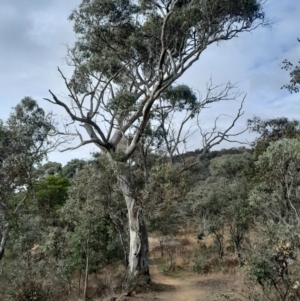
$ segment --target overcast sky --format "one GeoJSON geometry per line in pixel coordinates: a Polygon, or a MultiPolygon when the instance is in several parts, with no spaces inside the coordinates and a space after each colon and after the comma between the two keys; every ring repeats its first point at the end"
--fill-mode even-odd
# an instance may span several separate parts
{"type": "MultiPolygon", "coordinates": [[[[205,91],[205,84],[211,77],[215,85],[229,81],[237,84],[240,90],[246,92],[247,96],[244,108],[245,114],[239,125],[241,129],[245,124],[245,120],[255,115],[265,118],[284,117],[300,119],[300,94],[292,94],[279,88],[289,81],[289,74],[281,69],[281,62],[286,58],[295,63],[300,59],[300,43],[296,42],[300,34],[300,0],[268,0],[265,7],[268,19],[272,20],[272,28],[259,28],[252,33],[243,33],[236,39],[210,47],[203,54],[200,59],[178,82],[188,84],[198,91],[205,91]]],[[[60,95],[65,95],[66,91],[57,71],[57,65],[68,75],[72,71],[63,63],[67,44],[72,45],[75,38],[72,29],[72,24],[67,19],[72,10],[79,4],[81,0],[0,0],[0,119],[6,119],[12,107],[16,105],[24,96],[30,96],[39,102],[44,109],[62,115],[62,111],[42,99],[49,96],[48,91],[50,89],[60,95]]],[[[50,160],[64,163],[73,158],[88,158],[91,149],[87,147],[65,153],[54,153],[50,155],[50,160]]],[[[214,107],[203,115],[203,124],[208,127],[214,116],[224,112],[233,113],[238,107],[238,101],[214,107]]]]}

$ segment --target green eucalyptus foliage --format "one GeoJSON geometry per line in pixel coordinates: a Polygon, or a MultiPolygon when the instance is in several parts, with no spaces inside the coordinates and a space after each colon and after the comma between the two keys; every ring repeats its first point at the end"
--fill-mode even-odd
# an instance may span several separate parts
{"type": "Polygon", "coordinates": [[[213,233],[218,243],[220,257],[224,256],[224,232],[225,226],[229,226],[230,238],[240,259],[242,244],[254,218],[254,213],[248,202],[248,191],[247,184],[243,176],[243,170],[251,160],[251,156],[248,151],[241,154],[229,155],[224,155],[211,160],[210,169],[210,176],[202,186],[194,187],[189,195],[189,199],[193,202],[192,207],[193,213],[198,217],[200,235],[213,233]]]}
{"type": "Polygon", "coordinates": [[[254,148],[255,160],[265,151],[271,142],[276,142],[276,141],[284,138],[291,139],[300,137],[300,122],[297,120],[290,120],[284,117],[273,119],[262,119],[254,115],[253,119],[248,119],[248,125],[251,131],[260,135],[253,143],[254,148]]]}
{"type": "Polygon", "coordinates": [[[262,288],[264,295],[273,300],[297,300],[297,290],[293,289],[299,278],[300,272],[298,268],[298,259],[296,255],[299,250],[299,228],[300,222],[298,210],[300,206],[299,188],[300,182],[300,174],[299,170],[300,162],[300,140],[295,138],[291,139],[283,138],[274,142],[270,142],[268,147],[264,153],[260,155],[255,163],[256,178],[260,181],[255,181],[253,188],[249,194],[249,204],[259,213],[256,218],[254,230],[258,232],[253,242],[257,248],[250,253],[248,271],[250,279],[259,284],[262,288]]]}
{"type": "Polygon", "coordinates": [[[68,179],[72,179],[87,163],[85,160],[79,159],[72,159],[64,166],[63,167],[61,172],[62,176],[68,178],[68,179]]]}
{"type": "Polygon", "coordinates": [[[176,234],[179,229],[179,226],[185,224],[184,217],[184,204],[186,196],[191,187],[190,177],[190,173],[187,171],[180,172],[181,164],[162,163],[159,159],[152,167],[150,170],[150,175],[148,184],[144,192],[144,205],[147,210],[145,211],[150,213],[147,217],[150,231],[154,231],[160,235],[169,235],[176,234]]]}
{"type": "Polygon", "coordinates": [[[26,97],[14,109],[8,119],[5,123],[1,122],[0,125],[0,158],[1,168],[0,175],[1,179],[0,184],[0,193],[5,193],[6,190],[13,191],[17,186],[25,184],[26,180],[33,169],[34,165],[42,161],[45,157],[47,153],[47,149],[50,145],[48,134],[51,129],[51,121],[44,111],[37,104],[33,99],[26,97]]]}
{"type": "Polygon", "coordinates": [[[56,162],[49,161],[44,164],[39,163],[36,168],[34,172],[34,173],[38,179],[39,178],[46,177],[46,176],[51,175],[57,176],[62,174],[62,166],[61,164],[56,162]]]}
{"type": "Polygon", "coordinates": [[[26,191],[29,192],[32,186],[34,179],[33,173],[35,165],[39,163],[46,157],[47,153],[52,147],[51,141],[48,136],[48,134],[52,127],[52,120],[38,105],[33,99],[26,97],[15,107],[6,122],[0,121],[0,239],[1,243],[0,260],[4,253],[5,244],[8,236],[9,226],[9,220],[14,219],[16,212],[13,212],[18,208],[18,204],[13,203],[11,200],[16,192],[26,191]]]}
{"type": "Polygon", "coordinates": [[[233,180],[241,175],[242,175],[243,171],[245,167],[251,160],[251,155],[249,152],[245,152],[241,154],[229,155],[223,155],[214,159],[211,160],[210,165],[210,172],[211,176],[216,177],[220,177],[225,178],[229,180],[233,180]]]}
{"type": "Polygon", "coordinates": [[[68,179],[60,176],[48,175],[48,176],[37,181],[34,185],[34,190],[36,199],[39,207],[41,211],[44,211],[50,213],[60,208],[64,205],[68,197],[68,190],[71,184],[68,179]]]}
{"type": "Polygon", "coordinates": [[[297,284],[299,278],[300,272],[297,255],[297,248],[290,236],[291,230],[287,225],[275,223],[271,220],[260,223],[257,223],[255,228],[256,234],[252,242],[255,246],[248,255],[248,262],[245,271],[247,276],[255,285],[259,285],[260,290],[255,289],[257,299],[252,300],[263,300],[267,299],[274,300],[285,300],[287,301],[298,300],[299,296],[299,292],[296,284],[297,284]]]}
{"type": "MultiPolygon", "coordinates": [[[[161,46],[161,27],[164,20],[157,10],[159,3],[151,1],[136,2],[127,0],[83,0],[78,9],[70,15],[70,20],[74,22],[74,32],[80,36],[73,50],[79,53],[79,58],[89,63],[85,65],[88,70],[99,70],[109,77],[123,64],[132,60],[140,62],[143,70],[154,71],[159,58],[161,46]]],[[[201,42],[200,33],[205,32],[210,25],[214,24],[214,32],[206,32],[210,35],[219,35],[218,30],[222,31],[222,25],[227,22],[242,22],[251,23],[256,19],[264,18],[260,1],[250,0],[217,0],[211,1],[193,0],[191,1],[182,1],[170,2],[169,6],[174,10],[165,27],[167,47],[174,53],[180,53],[180,48],[184,47],[183,42],[191,35],[198,34],[194,31],[199,31],[199,42],[201,42]]]]}
{"type": "Polygon", "coordinates": [[[83,0],[77,9],[72,12],[69,18],[74,24],[74,31],[78,37],[74,47],[69,49],[70,64],[76,67],[69,86],[77,95],[88,92],[94,75],[104,81],[108,81],[113,77],[118,93],[109,100],[106,109],[121,112],[121,116],[127,116],[128,111],[135,110],[143,99],[140,99],[141,92],[145,95],[145,91],[137,91],[133,89],[138,79],[137,68],[141,76],[150,83],[153,79],[157,80],[160,63],[170,66],[171,64],[165,50],[169,50],[174,60],[174,64],[180,63],[183,57],[194,50],[196,51],[191,57],[216,41],[230,39],[232,33],[238,28],[232,24],[241,26],[240,30],[251,28],[255,21],[264,23],[264,13],[262,9],[262,2],[258,0],[199,0],[159,2],[160,1],[100,0],[83,0]],[[165,19],[165,14],[169,15],[165,19]]]}
{"type": "Polygon", "coordinates": [[[122,196],[116,187],[116,177],[114,171],[104,157],[100,156],[91,166],[86,166],[74,176],[69,194],[69,198],[61,210],[62,217],[64,222],[67,227],[70,244],[72,248],[72,261],[78,262],[77,268],[81,269],[85,267],[85,258],[89,255],[89,271],[95,271],[107,264],[122,262],[124,258],[124,251],[120,238],[120,234],[126,241],[126,226],[124,227],[126,215],[126,208],[123,207],[123,201],[122,196]]]}
{"type": "Polygon", "coordinates": [[[197,106],[197,98],[195,94],[188,86],[184,85],[179,85],[175,86],[171,86],[163,92],[161,98],[167,100],[172,107],[180,112],[184,110],[186,111],[190,111],[194,110],[197,106]]]}
{"type": "MultiPolygon", "coordinates": [[[[295,66],[287,59],[283,61],[283,64],[282,69],[285,69],[286,71],[290,71],[290,83],[286,85],[285,85],[281,88],[286,88],[291,93],[295,93],[299,92],[300,88],[300,62],[299,60],[298,65],[295,66]]],[[[300,40],[298,37],[298,42],[300,42],[300,40]]]]}
{"type": "MultiPolygon", "coordinates": [[[[45,214],[37,205],[32,194],[28,199],[25,206],[21,207],[17,219],[10,222],[10,237],[8,242],[6,255],[4,259],[3,272],[3,279],[7,280],[2,282],[6,287],[5,291],[1,290],[1,296],[11,295],[13,300],[24,300],[20,298],[38,297],[41,298],[36,300],[49,300],[58,299],[61,294],[65,292],[73,275],[74,269],[71,269],[67,259],[70,257],[70,249],[65,238],[65,231],[61,228],[55,227],[45,219],[45,214]]],[[[27,301],[32,299],[23,299],[27,301]]]]}
{"type": "Polygon", "coordinates": [[[275,142],[271,142],[270,145],[264,153],[260,156],[255,164],[256,166],[256,171],[260,179],[260,183],[256,185],[251,194],[250,199],[251,202],[262,208],[268,208],[268,217],[274,220],[295,224],[297,224],[299,219],[298,216],[297,209],[300,205],[300,200],[298,190],[298,186],[300,183],[300,174],[299,170],[300,160],[300,154],[299,150],[300,144],[300,139],[285,139],[287,138],[275,142]]]}
{"type": "Polygon", "coordinates": [[[136,111],[135,102],[135,98],[133,94],[126,91],[119,91],[111,101],[109,104],[109,108],[115,112],[117,112],[120,117],[127,117],[131,111],[136,111]]]}

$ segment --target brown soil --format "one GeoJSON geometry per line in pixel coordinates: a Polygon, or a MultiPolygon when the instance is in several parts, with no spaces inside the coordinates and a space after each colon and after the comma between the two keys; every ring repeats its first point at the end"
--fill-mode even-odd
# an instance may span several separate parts
{"type": "Polygon", "coordinates": [[[242,301],[247,300],[242,297],[240,289],[241,285],[241,280],[238,274],[233,275],[227,274],[222,274],[196,275],[192,274],[179,277],[166,276],[160,273],[156,265],[151,265],[150,269],[154,290],[146,293],[139,293],[135,296],[131,297],[120,296],[114,300],[110,298],[106,300],[126,301],[124,300],[141,301],[199,301],[223,301],[227,300],[234,301],[242,301]],[[160,288],[158,291],[155,287],[160,288]]]}
{"type": "MultiPolygon", "coordinates": [[[[211,273],[204,275],[197,275],[199,274],[184,272],[178,274],[181,276],[168,276],[160,272],[157,265],[153,264],[150,267],[151,279],[152,283],[150,291],[144,292],[139,292],[136,296],[128,297],[120,296],[116,299],[110,298],[105,300],[109,300],[156,301],[226,301],[242,301],[246,300],[242,295],[241,287],[243,287],[243,281],[238,271],[229,274],[217,273],[211,273]]],[[[156,249],[159,245],[159,240],[155,238],[150,238],[150,249],[156,249]]],[[[197,242],[192,235],[189,237],[192,246],[198,243],[197,242]]],[[[211,243],[209,237],[205,243],[209,245],[211,243]]]]}
{"type": "Polygon", "coordinates": [[[209,275],[188,275],[184,277],[177,278],[164,276],[158,270],[157,266],[153,265],[151,268],[152,282],[173,286],[175,289],[168,292],[160,292],[155,295],[161,300],[188,301],[202,301],[231,300],[233,301],[244,300],[238,290],[240,282],[238,275],[211,274],[209,275]]]}

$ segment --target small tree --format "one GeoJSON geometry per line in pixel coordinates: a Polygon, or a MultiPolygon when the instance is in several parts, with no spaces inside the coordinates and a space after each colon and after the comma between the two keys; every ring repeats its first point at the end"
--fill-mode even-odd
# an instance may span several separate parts
{"type": "Polygon", "coordinates": [[[15,216],[19,208],[25,201],[27,197],[27,192],[31,189],[34,177],[34,166],[45,158],[48,152],[56,147],[56,143],[51,142],[48,136],[53,126],[53,122],[50,115],[46,115],[33,99],[26,97],[14,109],[6,123],[0,122],[0,215],[0,261],[4,254],[4,252],[9,230],[9,222],[10,218],[15,216]],[[12,212],[8,212],[9,202],[16,191],[21,191],[24,190],[25,194],[19,194],[23,198],[13,207],[12,212]]]}
{"type": "Polygon", "coordinates": [[[152,167],[150,171],[149,183],[148,184],[144,191],[144,206],[146,210],[146,215],[150,231],[155,233],[159,238],[161,251],[161,255],[164,256],[164,251],[175,251],[178,246],[176,244],[172,246],[173,239],[178,232],[180,227],[186,224],[185,220],[184,207],[185,198],[190,188],[190,176],[188,172],[179,173],[178,170],[182,168],[182,165],[178,163],[164,162],[164,157],[159,157],[156,162],[152,167]],[[170,240],[167,243],[166,240],[170,240]]]}
{"type": "Polygon", "coordinates": [[[285,138],[275,142],[271,142],[267,149],[258,159],[255,164],[256,168],[256,173],[260,180],[254,186],[250,194],[249,200],[252,207],[256,209],[259,214],[255,221],[256,227],[258,234],[255,241],[256,249],[251,252],[249,268],[250,277],[262,286],[264,294],[273,300],[296,300],[297,289],[296,282],[299,278],[300,273],[297,262],[296,251],[299,247],[299,229],[300,225],[299,212],[300,201],[299,194],[300,175],[299,171],[300,157],[300,139],[287,139],[285,138]],[[262,256],[257,255],[262,252],[262,256]]]}
{"type": "Polygon", "coordinates": [[[251,155],[246,150],[243,154],[224,155],[211,160],[210,169],[211,175],[202,186],[193,189],[190,195],[194,212],[197,214],[200,224],[204,225],[202,231],[214,234],[218,244],[218,251],[220,259],[224,254],[224,230],[225,226],[229,226],[230,236],[231,241],[235,247],[236,253],[239,260],[241,263],[242,243],[253,219],[253,214],[249,205],[247,195],[247,186],[245,180],[242,175],[244,169],[251,160],[251,155]]]}
{"type": "Polygon", "coordinates": [[[93,164],[87,165],[74,176],[68,199],[61,211],[64,222],[68,231],[69,241],[72,248],[72,258],[80,272],[79,287],[80,292],[82,273],[84,270],[84,299],[87,293],[89,272],[98,270],[106,265],[123,262],[127,268],[128,262],[128,256],[127,243],[126,229],[123,224],[126,213],[126,208],[124,213],[123,207],[120,198],[121,194],[116,185],[116,176],[107,161],[107,158],[100,156],[93,164]]]}
{"type": "Polygon", "coordinates": [[[283,117],[271,119],[262,119],[254,115],[253,119],[248,119],[248,126],[250,130],[255,133],[259,134],[259,135],[252,144],[254,147],[254,160],[256,161],[260,155],[264,153],[270,144],[271,142],[275,142],[284,138],[291,139],[300,137],[300,122],[297,120],[290,120],[287,118],[283,117]]]}
{"type": "Polygon", "coordinates": [[[300,163],[299,143],[299,139],[283,139],[276,142],[270,143],[270,145],[264,154],[260,156],[256,163],[256,172],[258,173],[261,180],[255,187],[252,192],[252,198],[256,203],[259,202],[259,206],[263,209],[267,216],[275,222],[296,226],[300,225],[299,213],[298,212],[299,204],[298,185],[300,178],[298,167],[300,163]]]}
{"type": "Polygon", "coordinates": [[[69,180],[60,176],[49,175],[49,176],[39,180],[34,183],[34,191],[36,200],[38,204],[39,209],[44,212],[45,216],[49,216],[62,206],[68,198],[68,189],[71,184],[69,180]]]}

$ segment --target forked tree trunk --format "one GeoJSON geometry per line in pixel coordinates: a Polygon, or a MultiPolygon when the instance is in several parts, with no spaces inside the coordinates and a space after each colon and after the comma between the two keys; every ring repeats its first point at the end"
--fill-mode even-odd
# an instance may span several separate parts
{"type": "Polygon", "coordinates": [[[136,285],[150,281],[149,268],[149,252],[148,235],[147,228],[143,213],[142,205],[133,197],[130,185],[130,179],[128,174],[129,173],[125,172],[119,176],[119,184],[124,196],[126,202],[128,213],[129,224],[130,240],[130,248],[129,252],[127,274],[126,281],[126,285],[128,289],[133,289],[136,285]]]}

